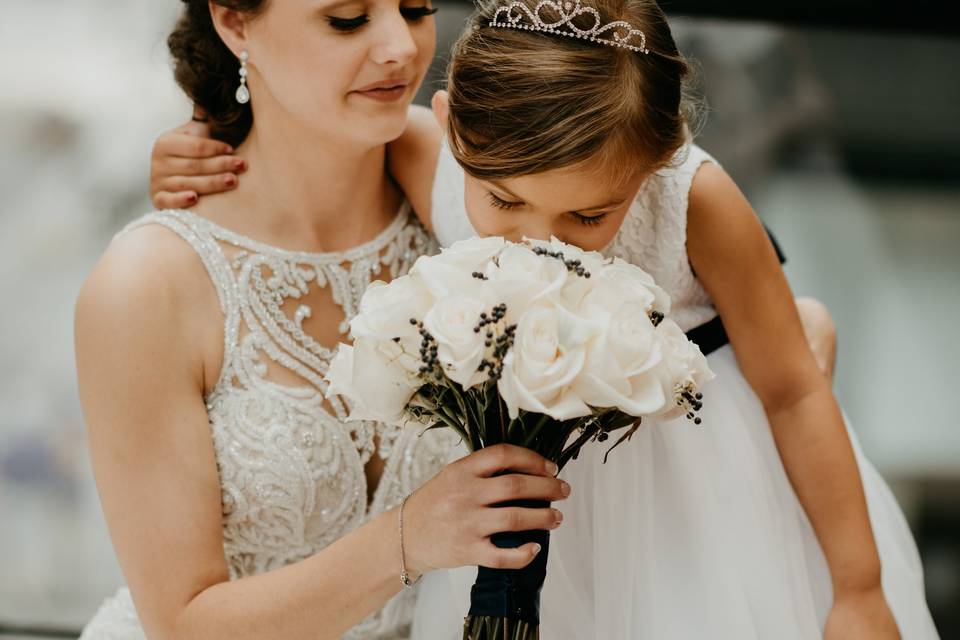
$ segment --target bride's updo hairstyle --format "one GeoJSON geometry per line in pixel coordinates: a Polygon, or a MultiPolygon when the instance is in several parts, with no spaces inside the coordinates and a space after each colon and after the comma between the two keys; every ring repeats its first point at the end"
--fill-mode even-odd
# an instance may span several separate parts
{"type": "MultiPolygon", "coordinates": [[[[512,0],[483,0],[454,47],[448,71],[449,109],[448,134],[453,155],[468,173],[480,179],[497,179],[535,174],[599,160],[595,166],[609,179],[618,180],[640,167],[652,171],[667,165],[685,142],[688,119],[693,116],[692,102],[684,98],[684,84],[692,70],[678,50],[663,12],[653,0],[581,0],[583,6],[598,10],[601,26],[620,19],[645,33],[647,53],[544,32],[490,26],[498,7],[507,5],[512,0]]],[[[572,23],[581,29],[590,29],[595,23],[590,15],[579,15],[572,23]]],[[[557,20],[559,13],[543,7],[541,17],[557,20]]],[[[532,12],[540,0],[520,0],[532,12]]]]}
{"type": "MultiPolygon", "coordinates": [[[[207,0],[183,0],[185,7],[167,42],[173,58],[175,79],[193,103],[203,108],[210,120],[213,137],[236,147],[249,135],[253,120],[251,104],[238,104],[235,95],[240,79],[239,73],[240,63],[237,57],[227,48],[214,28],[207,0]]],[[[216,4],[249,14],[256,15],[264,10],[267,0],[215,0],[216,4]]]]}

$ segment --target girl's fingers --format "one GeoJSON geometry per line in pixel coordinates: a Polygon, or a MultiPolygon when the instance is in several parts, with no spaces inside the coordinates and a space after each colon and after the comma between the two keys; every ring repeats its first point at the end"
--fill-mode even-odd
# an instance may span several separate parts
{"type": "Polygon", "coordinates": [[[503,507],[488,510],[487,515],[479,533],[484,536],[489,536],[495,533],[537,530],[551,530],[559,527],[563,519],[562,513],[558,510],[550,508],[536,508],[503,507]]]}
{"type": "Polygon", "coordinates": [[[514,549],[502,549],[490,542],[486,542],[480,554],[480,565],[494,569],[519,569],[528,565],[541,550],[540,545],[536,543],[529,543],[514,549]]]}
{"type": "MultiPolygon", "coordinates": [[[[233,148],[225,143],[210,138],[183,132],[179,130],[160,136],[154,147],[154,160],[165,160],[170,156],[185,158],[210,158],[222,155],[228,155],[234,152],[233,148]]],[[[184,126],[205,126],[198,123],[192,123],[184,126]]]]}
{"type": "Polygon", "coordinates": [[[207,176],[172,176],[162,179],[158,185],[157,192],[194,192],[199,196],[207,195],[224,192],[236,188],[238,181],[238,177],[232,173],[207,176]]]}
{"type": "Polygon", "coordinates": [[[198,195],[193,192],[182,192],[174,193],[163,191],[154,195],[153,202],[155,208],[160,210],[167,209],[181,209],[188,208],[196,203],[198,199],[198,195]]]}
{"type": "Polygon", "coordinates": [[[222,155],[210,158],[196,158],[170,157],[164,161],[166,173],[172,175],[188,177],[192,176],[208,176],[220,174],[238,174],[244,172],[247,167],[245,160],[229,155],[222,155]]]}

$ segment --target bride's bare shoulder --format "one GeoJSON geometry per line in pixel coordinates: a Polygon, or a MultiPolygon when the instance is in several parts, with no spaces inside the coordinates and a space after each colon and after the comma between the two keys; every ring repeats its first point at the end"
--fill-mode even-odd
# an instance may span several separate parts
{"type": "Polygon", "coordinates": [[[76,303],[76,327],[78,340],[85,333],[99,333],[98,327],[137,327],[141,336],[150,331],[165,332],[180,332],[188,329],[211,303],[216,301],[215,292],[200,258],[188,243],[174,232],[162,225],[150,224],[137,227],[115,237],[93,268],[82,287],[76,303]]]}

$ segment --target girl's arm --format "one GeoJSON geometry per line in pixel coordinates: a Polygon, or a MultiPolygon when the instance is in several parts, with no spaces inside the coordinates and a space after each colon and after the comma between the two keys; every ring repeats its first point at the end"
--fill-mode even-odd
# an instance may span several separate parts
{"type": "Polygon", "coordinates": [[[743,195],[729,177],[717,165],[705,163],[695,177],[689,200],[687,244],[690,261],[723,319],[741,369],[765,408],[784,467],[819,539],[831,571],[835,605],[827,624],[826,638],[898,638],[896,625],[882,595],[879,558],[871,527],[859,471],[838,404],[807,343],[794,299],[765,231],[743,195]]]}
{"type": "MultiPolygon", "coordinates": [[[[151,155],[150,193],[154,206],[159,209],[192,207],[202,196],[223,192],[235,188],[247,168],[244,161],[232,155],[233,149],[224,143],[212,139],[209,125],[193,120],[163,134],[155,141],[151,155]]],[[[430,110],[413,104],[408,110],[408,127],[402,135],[387,146],[388,170],[406,196],[421,222],[428,230],[432,229],[430,204],[433,179],[440,148],[441,130],[430,110]]]]}
{"type": "Polygon", "coordinates": [[[442,131],[430,110],[413,104],[408,111],[408,126],[402,136],[387,146],[388,169],[411,204],[420,221],[427,229],[432,231],[431,210],[432,189],[440,148],[442,131]]]}
{"type": "MultiPolygon", "coordinates": [[[[181,240],[162,227],[143,227],[115,241],[83,287],[76,308],[76,353],[81,395],[95,477],[112,540],[147,637],[160,639],[235,640],[270,638],[336,639],[382,605],[401,588],[397,513],[395,509],[373,520],[310,557],[266,573],[230,581],[223,550],[220,482],[203,394],[218,377],[219,363],[208,345],[223,344],[221,317],[217,298],[198,258],[181,240]]],[[[446,467],[411,497],[404,513],[407,562],[412,572],[471,564],[516,568],[526,565],[537,554],[533,544],[514,550],[498,550],[487,537],[497,530],[555,529],[560,517],[555,509],[499,509],[490,506],[515,497],[556,500],[569,491],[552,474],[556,469],[535,453],[516,447],[496,447],[473,454],[446,467]],[[513,478],[492,477],[505,468],[521,472],[513,478]]]]}

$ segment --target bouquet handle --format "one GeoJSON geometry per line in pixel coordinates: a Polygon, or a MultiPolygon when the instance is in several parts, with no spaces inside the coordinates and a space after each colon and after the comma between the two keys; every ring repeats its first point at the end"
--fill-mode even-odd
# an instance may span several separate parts
{"type": "MultiPolygon", "coordinates": [[[[501,548],[516,548],[531,542],[539,543],[542,549],[527,566],[521,569],[495,569],[479,566],[477,578],[471,590],[471,605],[465,625],[464,639],[477,640],[495,637],[487,633],[492,626],[507,629],[514,627],[523,627],[525,631],[515,635],[511,633],[506,637],[536,638],[540,617],[540,595],[546,576],[550,534],[545,529],[519,532],[502,532],[491,536],[492,543],[501,548]]],[[[549,501],[515,501],[503,506],[520,506],[528,508],[545,508],[549,506],[549,501]]]]}

